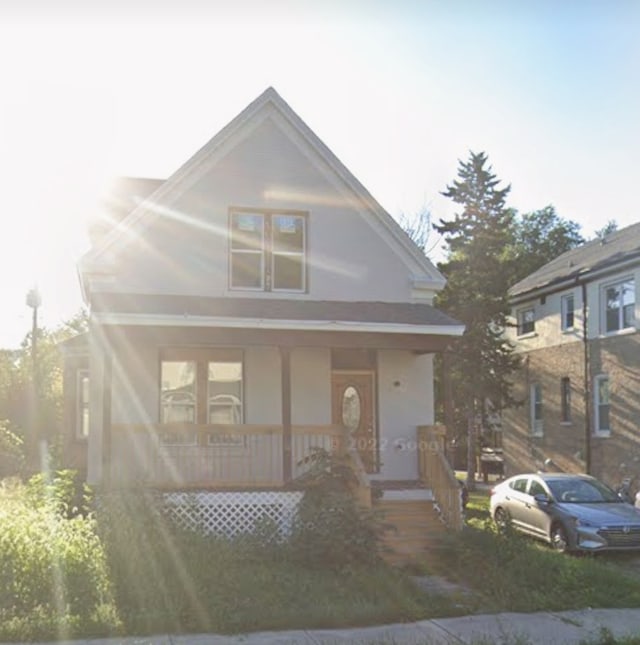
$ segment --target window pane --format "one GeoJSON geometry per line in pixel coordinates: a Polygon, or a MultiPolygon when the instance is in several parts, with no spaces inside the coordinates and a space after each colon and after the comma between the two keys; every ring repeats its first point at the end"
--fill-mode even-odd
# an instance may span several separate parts
{"type": "Polygon", "coordinates": [[[599,404],[609,404],[609,382],[607,378],[602,378],[598,380],[598,398],[599,404]]]}
{"type": "Polygon", "coordinates": [[[563,329],[569,329],[573,328],[574,324],[574,299],[573,295],[569,295],[562,298],[562,317],[563,315],[562,323],[563,329]]]}
{"type": "Polygon", "coordinates": [[[262,273],[262,254],[251,252],[233,252],[231,260],[231,287],[254,288],[260,289],[263,286],[262,273]]]}
{"type": "Polygon", "coordinates": [[[231,220],[231,246],[232,250],[262,250],[263,246],[264,225],[262,216],[258,214],[242,213],[233,213],[231,220]]]}
{"type": "Polygon", "coordinates": [[[519,329],[518,331],[520,335],[535,332],[535,317],[533,309],[528,309],[523,311],[519,312],[519,329]]]}
{"type": "Polygon", "coordinates": [[[561,418],[562,422],[569,422],[571,414],[570,412],[571,408],[571,395],[570,380],[567,376],[561,379],[561,418]]]}
{"type": "Polygon", "coordinates": [[[304,250],[304,218],[297,216],[273,215],[272,226],[273,245],[272,248],[274,252],[287,252],[302,253],[304,250]]]}
{"type": "Polygon", "coordinates": [[[195,363],[190,361],[163,361],[161,367],[161,423],[180,422],[195,423],[196,397],[196,370],[195,363]]]}
{"type": "Polygon", "coordinates": [[[229,424],[233,425],[243,423],[242,404],[242,362],[210,362],[208,366],[208,424],[229,424]]]}
{"type": "Polygon", "coordinates": [[[609,415],[610,405],[600,405],[598,412],[598,431],[606,431],[610,429],[609,420],[609,415]]]}
{"type": "Polygon", "coordinates": [[[273,260],[274,275],[273,278],[273,288],[287,290],[304,290],[303,277],[303,256],[295,255],[274,255],[273,260]]]}
{"type": "Polygon", "coordinates": [[[621,293],[618,284],[607,288],[605,292],[606,304],[606,331],[608,332],[620,329],[620,313],[619,315],[621,293]]]}

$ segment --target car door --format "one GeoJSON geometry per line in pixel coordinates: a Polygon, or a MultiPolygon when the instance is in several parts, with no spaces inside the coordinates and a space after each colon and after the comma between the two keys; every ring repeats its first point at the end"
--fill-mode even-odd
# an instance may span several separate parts
{"type": "Polygon", "coordinates": [[[513,526],[521,530],[526,530],[526,522],[525,505],[529,502],[529,498],[526,492],[529,484],[529,478],[525,476],[515,478],[510,484],[508,491],[505,496],[505,505],[508,511],[513,526]]]}
{"type": "Polygon", "coordinates": [[[535,536],[545,538],[549,535],[549,529],[551,520],[550,515],[549,504],[537,501],[536,502],[535,495],[543,495],[549,498],[549,492],[541,481],[537,477],[532,477],[529,482],[529,485],[522,512],[523,529],[535,536]]]}

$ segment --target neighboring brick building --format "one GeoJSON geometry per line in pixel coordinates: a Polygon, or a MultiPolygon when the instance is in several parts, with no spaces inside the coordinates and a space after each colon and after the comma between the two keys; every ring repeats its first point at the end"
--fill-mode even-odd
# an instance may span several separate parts
{"type": "Polygon", "coordinates": [[[503,423],[505,456],[508,474],[536,470],[588,471],[611,484],[617,485],[623,477],[635,478],[635,487],[640,486],[640,334],[638,330],[637,291],[640,280],[640,222],[565,253],[515,285],[510,291],[513,326],[507,334],[523,357],[523,368],[516,377],[514,394],[524,405],[504,412],[503,423]]]}

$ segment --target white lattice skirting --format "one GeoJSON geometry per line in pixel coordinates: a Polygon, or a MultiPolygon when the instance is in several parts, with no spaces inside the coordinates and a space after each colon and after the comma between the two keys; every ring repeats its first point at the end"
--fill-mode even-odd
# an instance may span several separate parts
{"type": "Polygon", "coordinates": [[[201,530],[208,534],[215,534],[233,537],[252,532],[259,521],[270,520],[278,527],[281,535],[285,535],[289,533],[303,493],[299,492],[265,491],[261,492],[198,492],[188,493],[180,492],[166,493],[164,497],[167,509],[181,525],[188,528],[201,530]]]}

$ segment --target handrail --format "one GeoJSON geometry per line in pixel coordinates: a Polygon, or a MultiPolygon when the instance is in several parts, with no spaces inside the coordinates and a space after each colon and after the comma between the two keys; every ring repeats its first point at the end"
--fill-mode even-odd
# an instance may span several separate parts
{"type": "Polygon", "coordinates": [[[442,518],[449,529],[460,531],[464,526],[460,485],[444,453],[444,440],[446,436],[446,428],[442,426],[418,426],[417,430],[418,446],[418,464],[419,476],[432,490],[434,498],[439,506],[442,518]]]}

